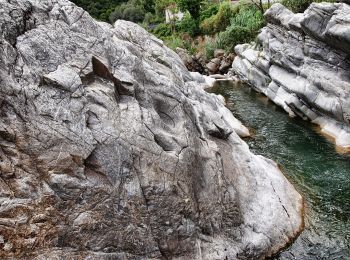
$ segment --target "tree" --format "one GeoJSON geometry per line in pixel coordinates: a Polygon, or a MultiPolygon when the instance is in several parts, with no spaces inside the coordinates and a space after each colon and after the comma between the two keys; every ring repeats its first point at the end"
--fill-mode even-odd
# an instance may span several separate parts
{"type": "Polygon", "coordinates": [[[170,5],[175,3],[175,0],[155,0],[155,10],[158,15],[164,16],[164,11],[169,5],[170,7],[170,5]]]}
{"type": "Polygon", "coordinates": [[[155,1],[153,0],[141,0],[142,6],[144,7],[146,14],[147,12],[151,13],[154,13],[155,9],[155,1]]]}
{"type": "Polygon", "coordinates": [[[117,6],[124,2],[127,2],[127,0],[70,0],[74,3],[79,6],[83,8],[92,16],[98,19],[105,21],[107,21],[110,14],[117,6]]]}
{"type": "Polygon", "coordinates": [[[145,13],[143,9],[139,6],[128,6],[124,9],[123,14],[123,19],[125,19],[136,23],[141,22],[142,22],[145,16],[145,13]]]}
{"type": "Polygon", "coordinates": [[[193,18],[193,19],[198,20],[198,19],[200,15],[201,0],[176,0],[177,7],[182,11],[184,12],[187,11],[190,13],[193,18]]]}
{"type": "Polygon", "coordinates": [[[130,0],[129,2],[123,3],[116,7],[114,11],[110,13],[109,20],[113,24],[116,20],[121,19],[131,21],[137,23],[141,22],[144,20],[145,16],[145,8],[142,6],[142,2],[139,0],[130,0]]]}

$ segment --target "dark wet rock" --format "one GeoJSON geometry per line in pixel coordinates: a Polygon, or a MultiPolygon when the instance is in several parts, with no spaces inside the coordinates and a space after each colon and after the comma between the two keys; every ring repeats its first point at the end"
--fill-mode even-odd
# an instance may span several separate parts
{"type": "Polygon", "coordinates": [[[189,71],[194,72],[205,73],[205,68],[203,64],[205,63],[204,60],[201,55],[190,55],[188,51],[184,49],[178,47],[177,49],[176,47],[176,52],[180,57],[186,67],[189,71]]]}
{"type": "Polygon", "coordinates": [[[180,48],[176,48],[176,52],[180,57],[187,69],[192,72],[197,72],[208,75],[219,74],[223,74],[221,75],[227,74],[231,66],[235,56],[233,53],[226,54],[224,50],[218,49],[214,51],[214,58],[208,61],[201,52],[191,56],[187,50],[180,48]]]}

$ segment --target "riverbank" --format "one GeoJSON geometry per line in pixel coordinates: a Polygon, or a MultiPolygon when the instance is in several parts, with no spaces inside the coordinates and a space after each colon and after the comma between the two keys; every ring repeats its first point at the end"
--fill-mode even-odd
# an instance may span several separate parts
{"type": "Polygon", "coordinates": [[[346,259],[350,257],[350,224],[349,220],[350,204],[350,181],[349,177],[350,167],[350,155],[337,152],[332,142],[320,135],[312,124],[297,117],[292,119],[283,109],[268,100],[266,96],[253,90],[249,86],[234,83],[220,82],[220,86],[212,91],[225,97],[228,107],[234,115],[238,119],[250,130],[252,136],[244,139],[254,153],[263,155],[276,161],[287,178],[302,195],[305,200],[305,229],[295,241],[286,249],[273,259],[296,259],[305,260],[325,258],[346,259]]]}
{"type": "Polygon", "coordinates": [[[261,32],[258,37],[258,45],[245,44],[236,46],[235,51],[237,55],[233,63],[233,71],[244,81],[258,91],[265,94],[268,98],[281,107],[292,117],[297,116],[319,125],[322,133],[333,138],[336,145],[345,151],[350,151],[350,80],[349,76],[350,64],[348,57],[350,43],[346,36],[350,31],[350,24],[343,19],[350,10],[350,6],[344,3],[320,3],[313,4],[302,14],[294,14],[280,4],[274,4],[265,14],[268,24],[261,32]]]}

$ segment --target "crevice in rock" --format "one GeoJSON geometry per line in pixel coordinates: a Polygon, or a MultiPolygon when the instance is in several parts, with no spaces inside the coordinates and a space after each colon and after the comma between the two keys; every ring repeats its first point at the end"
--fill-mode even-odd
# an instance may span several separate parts
{"type": "Polygon", "coordinates": [[[84,172],[87,178],[91,181],[91,179],[93,179],[108,185],[113,186],[112,182],[111,181],[102,170],[99,165],[98,160],[95,155],[96,147],[84,161],[83,159],[84,172]]]}
{"type": "Polygon", "coordinates": [[[220,139],[227,140],[230,135],[232,134],[233,130],[229,130],[225,129],[214,123],[214,124],[216,128],[214,131],[214,129],[208,130],[208,134],[212,136],[220,139]]]}
{"type": "Polygon", "coordinates": [[[282,202],[273,185],[271,181],[270,183],[274,192],[278,198],[279,201],[282,207],[286,213],[289,219],[290,217],[290,215],[285,207],[282,202]]]}
{"type": "Polygon", "coordinates": [[[31,3],[30,2],[26,2],[27,5],[30,5],[25,9],[15,9],[10,11],[9,15],[13,20],[13,21],[17,22],[18,16],[14,15],[14,11],[21,11],[22,13],[20,20],[15,26],[16,30],[9,33],[11,35],[7,35],[10,36],[6,38],[12,46],[16,49],[17,39],[19,37],[27,32],[36,28],[36,22],[35,18],[32,22],[32,23],[33,24],[29,23],[32,18],[33,10],[34,12],[33,7],[31,3]]]}
{"type": "Polygon", "coordinates": [[[94,74],[102,78],[112,81],[114,85],[116,93],[116,99],[119,100],[121,95],[133,95],[133,93],[127,88],[123,85],[122,81],[121,81],[115,77],[113,75],[110,71],[106,65],[97,58],[93,56],[91,62],[92,60],[92,65],[94,74]]]}

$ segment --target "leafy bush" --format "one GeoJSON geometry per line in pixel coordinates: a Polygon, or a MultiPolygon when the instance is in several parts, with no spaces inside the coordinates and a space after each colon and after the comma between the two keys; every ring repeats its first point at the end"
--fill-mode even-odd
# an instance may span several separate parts
{"type": "Polygon", "coordinates": [[[234,15],[234,14],[238,12],[238,6],[232,7],[232,5],[228,2],[224,2],[220,4],[218,12],[215,15],[208,18],[203,21],[200,25],[200,27],[203,33],[206,34],[212,35],[218,32],[225,30],[226,27],[230,24],[230,20],[234,15]]]}
{"type": "Polygon", "coordinates": [[[190,53],[188,54],[195,55],[198,51],[198,49],[195,42],[191,41],[183,41],[183,48],[187,50],[190,53]]]}
{"type": "Polygon", "coordinates": [[[265,24],[263,15],[259,9],[251,5],[241,6],[241,7],[237,15],[232,18],[230,26],[228,26],[224,32],[219,33],[216,42],[218,48],[223,48],[229,51],[233,51],[234,46],[238,44],[248,42],[254,40],[260,28],[262,28],[265,24]]]}
{"type": "Polygon", "coordinates": [[[153,32],[158,38],[162,38],[167,37],[172,35],[172,26],[170,24],[162,23],[158,25],[157,26],[153,32]]]}
{"type": "Polygon", "coordinates": [[[220,33],[216,41],[216,44],[217,48],[228,49],[226,50],[232,51],[235,45],[242,43],[248,42],[250,41],[252,37],[252,33],[246,27],[238,26],[232,26],[229,28],[224,32],[220,33]]]}
{"type": "Polygon", "coordinates": [[[181,21],[176,24],[176,28],[178,32],[188,33],[191,37],[193,37],[197,35],[199,33],[198,22],[194,19],[192,17],[188,12],[183,18],[181,21]]]}
{"type": "Polygon", "coordinates": [[[138,23],[143,21],[145,17],[145,11],[139,6],[128,6],[124,9],[123,13],[123,17],[122,19],[128,20],[133,22],[138,23]]]}
{"type": "MultiPolygon", "coordinates": [[[[108,18],[109,22],[114,23],[116,20],[121,19],[131,21],[137,23],[143,22],[146,18],[146,14],[148,15],[147,17],[148,21],[151,21],[155,15],[155,0],[103,0],[106,1],[114,1],[118,3],[110,13],[108,18]]],[[[93,0],[88,0],[88,1],[92,1],[93,0]]],[[[87,1],[87,0],[83,0],[83,1],[87,1]]],[[[148,22],[144,23],[147,24],[148,22]]],[[[103,1],[99,0],[97,1],[103,1]]]]}
{"type": "Polygon", "coordinates": [[[200,14],[201,1],[199,0],[176,0],[177,7],[183,12],[184,12],[188,11],[195,20],[196,20],[199,18],[200,14]]]}
{"type": "Polygon", "coordinates": [[[196,54],[198,51],[196,47],[194,42],[188,41],[185,40],[178,36],[172,35],[173,36],[164,37],[162,40],[164,41],[165,45],[175,51],[177,49],[175,48],[179,48],[186,49],[189,53],[190,54],[196,54]]]}
{"type": "Polygon", "coordinates": [[[182,39],[176,36],[171,36],[163,38],[164,43],[170,48],[174,50],[176,50],[177,47],[184,48],[183,41],[182,39]]]}
{"type": "Polygon", "coordinates": [[[144,20],[146,12],[142,5],[138,5],[136,0],[133,1],[130,1],[126,3],[123,3],[116,7],[114,11],[109,15],[109,21],[113,24],[116,20],[121,19],[131,21],[137,23],[141,22],[144,20]]]}
{"type": "Polygon", "coordinates": [[[148,25],[153,24],[158,24],[162,22],[162,18],[161,20],[160,17],[152,13],[149,12],[145,14],[144,23],[148,25]]]}
{"type": "Polygon", "coordinates": [[[128,1],[126,0],[70,0],[74,3],[79,6],[83,8],[92,16],[97,19],[104,21],[108,21],[108,19],[109,15],[113,12],[115,7],[122,3],[128,1]]]}
{"type": "Polygon", "coordinates": [[[155,13],[159,16],[165,17],[164,16],[164,12],[166,8],[172,4],[176,3],[175,2],[175,0],[155,0],[155,13]]]}
{"type": "MultiPolygon", "coordinates": [[[[316,2],[323,2],[324,0],[282,0],[281,4],[282,4],[286,7],[292,11],[296,13],[300,13],[305,11],[309,6],[311,3],[316,2]]],[[[334,0],[326,0],[328,2],[334,2],[334,0]]]]}
{"type": "Polygon", "coordinates": [[[113,24],[116,20],[121,19],[123,19],[123,9],[119,7],[120,8],[116,8],[111,14],[110,12],[109,19],[108,17],[109,22],[113,24]]]}
{"type": "Polygon", "coordinates": [[[211,17],[217,14],[219,10],[219,5],[217,4],[209,4],[204,7],[200,14],[200,22],[202,22],[206,19],[211,17]]]}
{"type": "Polygon", "coordinates": [[[211,60],[214,56],[214,52],[216,48],[216,43],[213,41],[209,41],[205,43],[205,48],[204,52],[206,60],[211,60]]]}
{"type": "Polygon", "coordinates": [[[302,12],[307,9],[307,7],[314,1],[308,0],[283,0],[281,3],[286,7],[292,11],[295,12],[302,12]]]}

